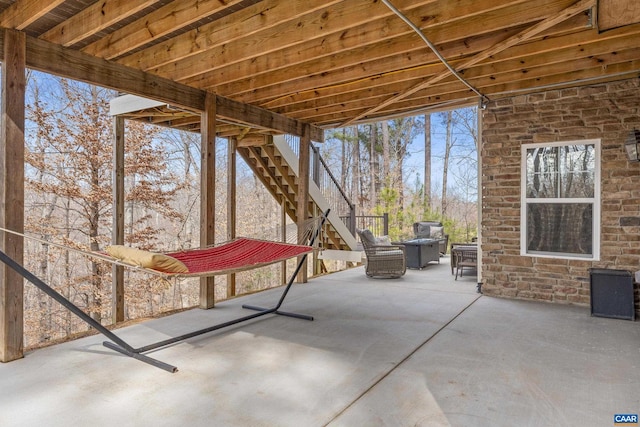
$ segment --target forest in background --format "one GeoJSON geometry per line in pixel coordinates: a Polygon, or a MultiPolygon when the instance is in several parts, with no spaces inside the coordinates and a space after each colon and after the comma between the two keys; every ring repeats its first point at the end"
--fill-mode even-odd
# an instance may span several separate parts
{"type": "MultiPolygon", "coordinates": [[[[96,319],[107,325],[111,323],[111,265],[86,255],[85,251],[101,251],[111,242],[112,220],[112,172],[113,120],[109,115],[109,101],[118,95],[113,91],[30,71],[28,77],[25,141],[25,233],[35,238],[25,240],[25,266],[96,319]]],[[[444,221],[451,239],[465,241],[476,235],[477,209],[476,110],[471,108],[328,131],[325,143],[319,145],[321,153],[355,205],[357,215],[390,213],[390,235],[397,238],[410,237],[412,222],[422,219],[438,219],[444,221]],[[422,167],[414,160],[423,155],[422,167]],[[425,127],[430,130],[425,142],[425,127]]],[[[200,135],[127,120],[125,135],[125,244],[140,248],[161,251],[198,247],[199,241],[200,135]]],[[[126,319],[134,319],[195,306],[198,302],[198,280],[167,281],[127,269],[125,280],[126,319]]],[[[237,234],[273,240],[279,239],[281,208],[239,157],[237,171],[237,234]]],[[[28,284],[25,288],[25,347],[35,347],[85,331],[86,327],[49,298],[28,284]]],[[[224,241],[226,234],[227,140],[216,141],[216,241],[224,241]]],[[[238,295],[282,284],[280,267],[275,265],[237,274],[238,295]]],[[[226,299],[226,276],[216,277],[216,299],[226,299]]]]}
{"type": "Polygon", "coordinates": [[[394,241],[412,237],[412,223],[422,220],[437,220],[444,223],[452,241],[468,241],[477,236],[477,108],[466,108],[436,113],[426,116],[414,116],[343,129],[327,131],[325,143],[320,145],[321,154],[355,205],[358,215],[374,215],[389,214],[390,229],[389,233],[394,241]]]}

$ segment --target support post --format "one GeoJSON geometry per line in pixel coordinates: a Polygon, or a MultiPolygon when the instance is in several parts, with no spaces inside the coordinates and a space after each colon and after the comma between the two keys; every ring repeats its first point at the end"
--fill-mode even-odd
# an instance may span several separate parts
{"type": "MultiPolygon", "coordinates": [[[[236,231],[237,227],[236,220],[236,167],[236,138],[228,138],[228,162],[227,185],[227,240],[232,240],[236,238],[236,231]]],[[[236,295],[236,277],[235,273],[227,274],[227,297],[230,298],[236,295]]]]}
{"type": "MultiPolygon", "coordinates": [[[[296,210],[299,238],[304,221],[309,217],[308,209],[309,193],[310,156],[310,147],[311,143],[309,126],[305,124],[303,134],[300,138],[300,145],[298,175],[297,202],[296,210]]],[[[305,260],[297,276],[297,283],[306,283],[308,279],[307,264],[305,260]]]]}
{"type": "MultiPolygon", "coordinates": [[[[201,115],[201,213],[200,244],[202,248],[215,243],[215,150],[216,128],[216,98],[215,94],[207,92],[205,100],[205,107],[201,115]]],[[[214,307],[215,302],[214,275],[200,278],[200,308],[206,309],[214,307]]]]}
{"type": "MultiPolygon", "coordinates": [[[[286,224],[287,220],[286,205],[287,202],[285,197],[282,197],[281,201],[280,220],[281,228],[282,242],[287,242],[287,233],[286,224]]],[[[287,260],[281,261],[281,284],[286,284],[287,280],[286,276],[287,270],[287,260]]]]}
{"type": "MultiPolygon", "coordinates": [[[[26,43],[26,33],[8,29],[4,29],[4,59],[1,76],[0,125],[0,226],[21,233],[24,229],[24,148],[26,43]]],[[[3,264],[0,268],[0,361],[6,362],[23,357],[24,305],[24,291],[23,278],[17,273],[3,264]]],[[[0,233],[0,248],[22,265],[24,256],[24,245],[23,238],[17,235],[8,233],[0,233]]]]}
{"type": "Polygon", "coordinates": [[[477,115],[477,167],[477,191],[478,197],[477,216],[477,260],[478,264],[477,273],[477,292],[482,294],[483,272],[483,265],[482,258],[483,254],[482,249],[482,240],[483,202],[483,192],[484,194],[482,173],[483,173],[482,151],[483,131],[483,113],[485,106],[484,101],[481,97],[478,102],[477,115]]]}
{"type": "MultiPolygon", "coordinates": [[[[113,120],[113,174],[112,178],[113,182],[113,207],[112,230],[112,244],[124,245],[124,163],[125,119],[121,116],[115,116],[113,120]]],[[[112,269],[112,323],[123,322],[125,318],[124,293],[124,267],[119,265],[113,264],[112,269]]]]}

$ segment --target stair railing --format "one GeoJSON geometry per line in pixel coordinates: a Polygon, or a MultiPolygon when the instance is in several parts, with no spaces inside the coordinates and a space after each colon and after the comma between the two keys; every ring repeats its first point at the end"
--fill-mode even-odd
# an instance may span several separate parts
{"type": "MultiPolygon", "coordinates": [[[[331,210],[337,214],[342,220],[350,232],[355,236],[356,225],[355,206],[350,200],[340,185],[338,181],[330,171],[327,164],[321,156],[318,148],[310,143],[310,179],[316,184],[327,201],[331,210]]],[[[291,135],[286,135],[285,139],[290,147],[296,154],[299,158],[300,152],[299,138],[291,135]]]]}

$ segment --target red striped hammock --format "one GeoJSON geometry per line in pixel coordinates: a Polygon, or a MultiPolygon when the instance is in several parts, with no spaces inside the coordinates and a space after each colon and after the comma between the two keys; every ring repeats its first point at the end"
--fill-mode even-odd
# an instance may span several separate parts
{"type": "MultiPolygon", "coordinates": [[[[172,272],[146,267],[141,267],[142,263],[131,263],[103,252],[89,252],[38,239],[0,227],[0,230],[15,234],[61,248],[71,250],[125,267],[145,270],[150,273],[162,276],[181,276],[188,277],[220,275],[243,271],[261,267],[308,253],[314,250],[312,246],[255,239],[244,237],[239,238],[210,247],[184,250],[160,254],[180,260],[187,268],[189,272],[172,272]]],[[[307,224],[314,224],[324,217],[319,217],[308,220],[307,224]]],[[[312,229],[308,227],[303,241],[308,238],[312,229]]],[[[152,256],[152,252],[140,251],[152,256]]]]}
{"type": "Polygon", "coordinates": [[[192,249],[175,252],[170,252],[165,254],[184,263],[188,269],[188,273],[165,273],[163,274],[186,276],[201,276],[227,274],[261,267],[301,255],[313,251],[312,246],[290,244],[286,243],[261,240],[242,237],[216,246],[199,249],[192,249]]]}

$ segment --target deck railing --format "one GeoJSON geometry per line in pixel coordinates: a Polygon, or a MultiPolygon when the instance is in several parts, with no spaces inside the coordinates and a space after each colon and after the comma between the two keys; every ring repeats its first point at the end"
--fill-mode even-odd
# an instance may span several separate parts
{"type": "Polygon", "coordinates": [[[356,228],[361,229],[368,229],[372,232],[374,236],[381,236],[389,234],[389,216],[387,212],[382,215],[360,215],[356,216],[356,228]]]}

